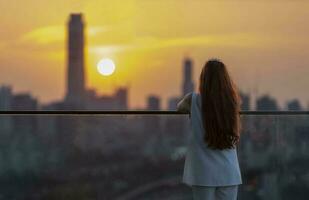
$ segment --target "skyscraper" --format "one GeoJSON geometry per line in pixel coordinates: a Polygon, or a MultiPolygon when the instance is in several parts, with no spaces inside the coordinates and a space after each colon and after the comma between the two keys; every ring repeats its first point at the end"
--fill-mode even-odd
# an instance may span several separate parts
{"type": "Polygon", "coordinates": [[[194,84],[192,78],[193,62],[191,59],[187,58],[184,60],[183,73],[183,95],[188,94],[186,93],[193,92],[194,90],[194,84]]]}
{"type": "Polygon", "coordinates": [[[68,35],[67,42],[68,40],[67,46],[68,50],[67,65],[68,65],[67,72],[67,80],[66,103],[69,105],[75,107],[79,107],[84,104],[85,92],[85,84],[84,61],[84,24],[82,14],[71,14],[68,25],[68,35]]]}

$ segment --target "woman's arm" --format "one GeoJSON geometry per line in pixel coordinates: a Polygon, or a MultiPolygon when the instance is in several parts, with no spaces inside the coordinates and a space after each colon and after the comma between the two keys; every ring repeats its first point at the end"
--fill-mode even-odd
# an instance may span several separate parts
{"type": "Polygon", "coordinates": [[[177,111],[184,113],[190,113],[191,103],[192,93],[189,93],[183,97],[177,105],[177,111]]]}

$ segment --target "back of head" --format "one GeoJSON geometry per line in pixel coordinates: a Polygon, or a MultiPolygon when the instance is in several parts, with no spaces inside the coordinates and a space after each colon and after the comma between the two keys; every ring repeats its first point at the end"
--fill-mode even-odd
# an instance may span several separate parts
{"type": "Polygon", "coordinates": [[[239,114],[240,108],[240,99],[235,85],[231,79],[225,65],[220,61],[216,59],[212,59],[207,62],[203,68],[200,77],[200,82],[199,89],[202,101],[202,109],[203,123],[205,131],[205,136],[204,138],[209,147],[213,149],[226,149],[235,147],[239,139],[240,133],[240,118],[239,114]]]}

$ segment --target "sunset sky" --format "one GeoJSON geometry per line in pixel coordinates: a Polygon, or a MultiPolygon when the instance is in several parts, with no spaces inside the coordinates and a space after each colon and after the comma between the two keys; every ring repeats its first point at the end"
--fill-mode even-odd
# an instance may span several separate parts
{"type": "Polygon", "coordinates": [[[86,25],[87,39],[86,60],[87,87],[95,88],[101,94],[110,94],[119,86],[129,86],[129,104],[131,108],[141,107],[145,105],[146,97],[150,94],[161,95],[164,108],[169,97],[181,94],[182,62],[185,56],[191,57],[194,61],[194,78],[197,82],[200,71],[205,61],[210,58],[216,57],[222,59],[226,64],[239,88],[244,91],[253,93],[256,88],[259,95],[268,93],[280,100],[281,105],[293,98],[299,98],[305,107],[309,101],[309,94],[308,90],[309,80],[309,1],[287,1],[282,0],[240,1],[221,0],[217,1],[197,0],[67,0],[29,0],[25,1],[15,0],[0,0],[0,85],[4,84],[11,85],[15,92],[30,92],[43,103],[62,99],[65,93],[66,41],[66,26],[70,12],[83,12],[86,25]],[[96,63],[101,59],[107,57],[113,59],[116,65],[116,71],[112,76],[104,77],[97,72],[96,63]]]}

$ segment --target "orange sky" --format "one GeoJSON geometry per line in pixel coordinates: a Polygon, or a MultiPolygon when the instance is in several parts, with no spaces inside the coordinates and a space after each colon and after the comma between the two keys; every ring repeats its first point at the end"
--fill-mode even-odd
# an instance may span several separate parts
{"type": "Polygon", "coordinates": [[[239,88],[247,92],[253,91],[257,84],[259,94],[269,93],[280,100],[281,104],[292,98],[297,97],[306,105],[309,99],[309,95],[307,91],[309,68],[309,23],[308,1],[278,1],[274,0],[266,1],[241,1],[173,0],[104,0],[100,1],[90,0],[55,0],[51,1],[43,0],[12,1],[0,0],[0,84],[7,84],[12,85],[15,91],[29,91],[41,101],[46,102],[60,99],[64,96],[66,59],[65,48],[65,28],[70,12],[83,12],[87,26],[87,86],[96,88],[101,93],[110,94],[118,86],[130,85],[129,98],[130,107],[144,106],[147,95],[156,94],[161,96],[165,107],[167,98],[180,94],[182,61],[185,55],[192,57],[195,63],[194,74],[194,79],[197,80],[202,65],[208,58],[217,57],[222,59],[227,65],[239,88]],[[116,64],[116,71],[111,77],[103,77],[96,70],[96,62],[105,57],[112,58],[116,64]]]}

